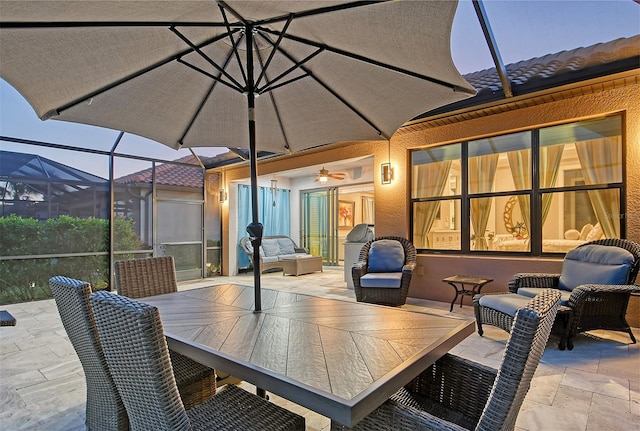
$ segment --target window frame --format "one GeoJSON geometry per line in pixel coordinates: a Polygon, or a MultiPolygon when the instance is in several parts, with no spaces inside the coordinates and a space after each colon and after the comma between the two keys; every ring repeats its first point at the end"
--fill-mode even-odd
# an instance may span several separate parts
{"type": "Polygon", "coordinates": [[[417,248],[418,252],[424,254],[456,254],[493,256],[504,255],[524,257],[563,256],[566,252],[543,252],[542,198],[544,194],[556,194],[594,190],[617,190],[620,198],[620,238],[626,238],[626,149],[625,118],[623,112],[586,119],[575,119],[558,124],[538,126],[516,132],[506,132],[478,138],[450,143],[412,149],[409,153],[410,174],[408,179],[409,197],[409,216],[410,238],[414,238],[416,203],[438,201],[442,202],[455,201],[459,202],[460,214],[460,249],[417,248]],[[621,155],[621,182],[591,185],[584,184],[547,187],[540,187],[540,130],[550,127],[577,124],[593,120],[604,120],[618,117],[620,123],[621,155]],[[531,189],[469,194],[469,142],[521,132],[531,132],[531,189]],[[471,250],[471,224],[470,215],[471,199],[489,197],[491,198],[528,195],[530,199],[530,238],[528,251],[471,250]],[[414,197],[413,183],[414,167],[412,154],[417,151],[442,147],[460,145],[460,173],[458,194],[424,197],[414,197]]]}

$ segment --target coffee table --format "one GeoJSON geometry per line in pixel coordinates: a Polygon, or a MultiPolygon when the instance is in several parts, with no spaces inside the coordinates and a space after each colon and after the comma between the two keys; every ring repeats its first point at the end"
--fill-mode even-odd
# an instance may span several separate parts
{"type": "Polygon", "coordinates": [[[283,275],[290,274],[297,276],[318,271],[322,272],[323,270],[322,264],[323,260],[322,256],[311,256],[307,257],[286,258],[282,260],[283,275]]]}

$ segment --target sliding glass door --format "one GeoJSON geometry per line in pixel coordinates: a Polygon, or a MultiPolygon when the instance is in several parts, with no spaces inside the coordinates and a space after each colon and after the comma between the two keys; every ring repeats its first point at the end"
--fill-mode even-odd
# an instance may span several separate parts
{"type": "Polygon", "coordinates": [[[311,254],[322,256],[325,265],[338,265],[338,234],[337,223],[338,189],[334,187],[318,191],[302,192],[302,199],[303,206],[302,217],[302,245],[307,248],[311,254]]]}

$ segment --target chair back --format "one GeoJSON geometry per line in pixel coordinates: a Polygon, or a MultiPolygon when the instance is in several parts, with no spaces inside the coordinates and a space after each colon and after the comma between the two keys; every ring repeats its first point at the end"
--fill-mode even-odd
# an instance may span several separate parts
{"type": "Polygon", "coordinates": [[[395,240],[400,242],[404,250],[405,258],[405,264],[410,263],[416,263],[416,250],[414,245],[410,241],[405,238],[393,236],[383,236],[381,237],[377,237],[365,243],[362,247],[359,256],[359,261],[363,261],[368,263],[369,252],[373,243],[379,240],[395,240]]]}
{"type": "Polygon", "coordinates": [[[116,285],[118,294],[126,296],[130,298],[138,298],[176,292],[177,290],[177,281],[173,256],[166,256],[164,257],[158,257],[137,259],[118,261],[114,263],[116,285]]]}
{"type": "Polygon", "coordinates": [[[509,339],[505,349],[500,367],[488,400],[475,430],[493,431],[500,430],[514,430],[515,422],[524,399],[529,389],[532,378],[544,352],[560,303],[560,293],[553,289],[545,289],[516,312],[509,339]]]}
{"type": "Polygon", "coordinates": [[[640,268],[640,245],[630,240],[613,238],[607,238],[592,241],[582,244],[577,247],[582,247],[586,245],[600,245],[618,247],[622,248],[630,252],[633,256],[634,260],[629,271],[628,279],[625,284],[634,284],[640,268]]]}
{"type": "Polygon", "coordinates": [[[159,312],[157,308],[130,298],[103,291],[92,293],[90,301],[95,314],[97,327],[103,347],[105,357],[117,388],[126,408],[132,429],[145,430],[189,430],[191,426],[177,389],[159,312]]]}
{"type": "Polygon", "coordinates": [[[107,365],[96,327],[94,314],[90,304],[91,287],[88,283],[81,281],[61,276],[54,276],[48,282],[56,303],[63,325],[83,367],[87,386],[86,419],[87,428],[92,431],[129,430],[129,423],[125,408],[107,365]]]}

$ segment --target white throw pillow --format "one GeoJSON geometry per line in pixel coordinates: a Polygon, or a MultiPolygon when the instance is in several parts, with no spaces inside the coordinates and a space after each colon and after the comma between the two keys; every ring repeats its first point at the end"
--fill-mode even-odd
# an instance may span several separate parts
{"type": "Polygon", "coordinates": [[[595,225],[591,231],[587,236],[585,240],[588,242],[600,239],[603,235],[603,231],[601,226],[599,223],[595,225]]]}
{"type": "Polygon", "coordinates": [[[566,231],[564,235],[564,238],[568,240],[576,240],[580,239],[580,233],[578,230],[574,229],[570,229],[566,231]]]}

